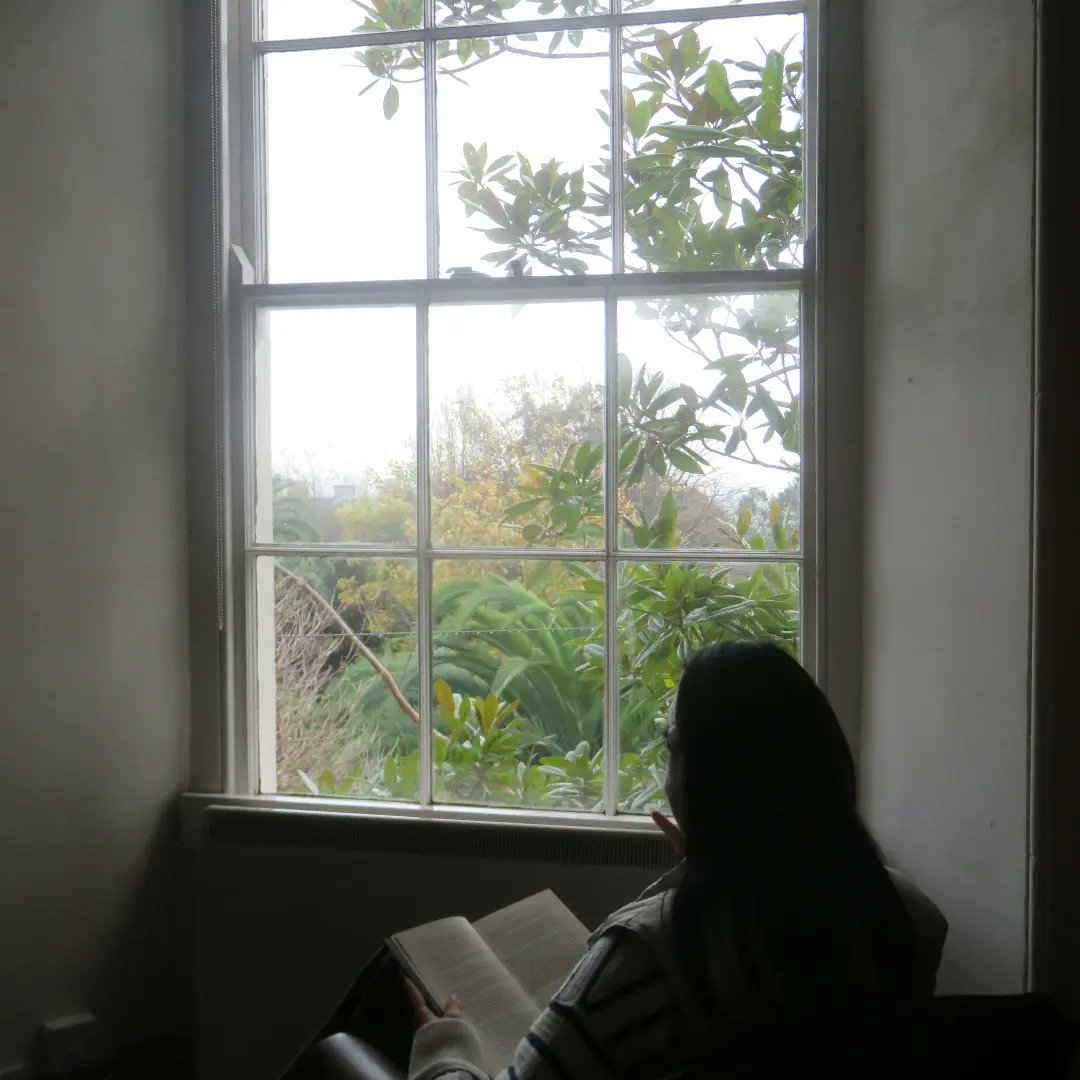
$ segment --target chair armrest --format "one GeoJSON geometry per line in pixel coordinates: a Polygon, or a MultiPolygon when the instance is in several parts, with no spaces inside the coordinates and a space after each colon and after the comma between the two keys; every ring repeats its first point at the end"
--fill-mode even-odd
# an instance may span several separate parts
{"type": "Polygon", "coordinates": [[[312,1045],[295,1064],[288,1074],[288,1080],[404,1080],[404,1074],[380,1052],[357,1037],[342,1032],[327,1037],[312,1045]]]}

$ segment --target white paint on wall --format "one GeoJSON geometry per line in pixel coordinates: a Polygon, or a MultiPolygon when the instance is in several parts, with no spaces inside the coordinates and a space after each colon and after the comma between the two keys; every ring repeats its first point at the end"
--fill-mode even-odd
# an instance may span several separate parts
{"type": "Polygon", "coordinates": [[[952,923],[939,987],[945,991],[1018,992],[1024,984],[1025,950],[1031,385],[1034,12],[1031,0],[869,0],[866,10],[867,187],[865,469],[865,672],[862,753],[864,803],[869,821],[895,862],[910,872],[941,906],[952,923]]]}
{"type": "Polygon", "coordinates": [[[6,0],[0,4],[0,748],[0,1066],[21,1059],[34,1028],[44,1019],[88,1009],[121,1024],[112,1034],[123,1040],[181,1024],[170,957],[170,887],[164,819],[187,774],[187,710],[183,399],[182,115],[179,0],[6,0]]]}

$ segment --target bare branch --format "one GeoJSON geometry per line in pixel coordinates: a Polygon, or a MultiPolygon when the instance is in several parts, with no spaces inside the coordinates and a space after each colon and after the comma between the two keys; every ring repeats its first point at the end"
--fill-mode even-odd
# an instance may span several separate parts
{"type": "Polygon", "coordinates": [[[290,580],[321,607],[331,619],[343,632],[380,677],[401,709],[414,723],[419,724],[420,716],[416,709],[407,701],[392,675],[343,618],[339,612],[311,585],[302,577],[278,563],[274,566],[280,573],[290,580]]]}

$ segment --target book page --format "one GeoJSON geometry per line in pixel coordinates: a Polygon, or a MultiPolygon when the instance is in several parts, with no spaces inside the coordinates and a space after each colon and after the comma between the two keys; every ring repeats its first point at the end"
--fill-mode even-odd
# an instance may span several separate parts
{"type": "Polygon", "coordinates": [[[535,1003],[537,1013],[544,1008],[586,950],[589,931],[551,890],[546,890],[486,916],[475,923],[476,930],[490,949],[535,1003]]]}
{"type": "Polygon", "coordinates": [[[536,1017],[538,1010],[530,996],[506,969],[475,929],[463,918],[455,917],[441,920],[393,935],[388,944],[408,971],[416,976],[434,1001],[441,1005],[453,993],[461,1000],[466,1018],[480,1035],[485,1058],[482,1064],[493,1076],[510,1063],[518,1044],[536,1017]]]}

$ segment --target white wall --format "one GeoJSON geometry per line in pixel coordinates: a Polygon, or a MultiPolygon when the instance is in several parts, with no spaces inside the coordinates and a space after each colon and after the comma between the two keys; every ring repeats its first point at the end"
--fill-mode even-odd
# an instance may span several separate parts
{"type": "Polygon", "coordinates": [[[183,285],[180,10],[178,0],[4,0],[0,5],[0,957],[0,1067],[20,1059],[39,1020],[87,1008],[124,1019],[118,1037],[134,1037],[177,1021],[169,994],[177,981],[170,967],[168,851],[163,843],[164,817],[187,775],[187,717],[182,346],[183,285]]]}
{"type": "Polygon", "coordinates": [[[935,897],[952,923],[940,985],[947,990],[1020,991],[1025,961],[1027,719],[1031,401],[1031,221],[1033,146],[1033,4],[1028,0],[869,0],[866,10],[867,197],[865,471],[865,651],[863,785],[868,818],[890,854],[935,897]]]}

